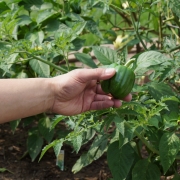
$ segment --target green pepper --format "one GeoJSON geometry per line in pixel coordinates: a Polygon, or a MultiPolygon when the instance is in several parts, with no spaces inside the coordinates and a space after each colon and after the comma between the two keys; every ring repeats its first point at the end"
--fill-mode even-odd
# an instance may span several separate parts
{"type": "Polygon", "coordinates": [[[133,70],[126,66],[120,65],[118,65],[115,63],[112,64],[107,67],[110,68],[115,68],[116,72],[116,74],[111,78],[107,80],[102,81],[101,84],[102,90],[106,93],[111,93],[112,96],[117,99],[122,99],[128,95],[131,91],[134,85],[135,79],[135,75],[133,71],[133,70]]]}

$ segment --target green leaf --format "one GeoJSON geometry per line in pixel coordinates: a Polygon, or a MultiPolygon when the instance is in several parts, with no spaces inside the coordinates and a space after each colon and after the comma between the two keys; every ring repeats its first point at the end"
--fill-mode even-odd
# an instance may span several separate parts
{"type": "Polygon", "coordinates": [[[76,53],[74,54],[76,58],[77,59],[82,62],[82,63],[87,65],[92,68],[97,68],[97,66],[94,62],[90,55],[83,53],[76,53]]]}
{"type": "Polygon", "coordinates": [[[32,160],[32,162],[34,161],[40,152],[42,148],[43,143],[43,139],[37,134],[35,133],[30,135],[29,134],[27,141],[27,148],[30,156],[32,160]]]}
{"type": "Polygon", "coordinates": [[[84,46],[85,42],[85,40],[80,38],[76,38],[76,39],[72,41],[72,44],[70,48],[71,51],[78,51],[84,46]]]}
{"type": "Polygon", "coordinates": [[[0,13],[4,12],[2,11],[10,10],[6,3],[4,2],[0,2],[0,13]]]}
{"type": "MultiPolygon", "coordinates": [[[[152,82],[147,84],[149,92],[150,93],[152,97],[158,101],[163,100],[163,97],[165,97],[165,98],[174,96],[175,94],[171,87],[165,83],[164,82],[158,83],[156,82],[152,82]]],[[[168,107],[169,111],[173,111],[177,113],[179,112],[178,104],[173,97],[171,102],[170,100],[166,102],[166,104],[168,107]]]]}
{"type": "Polygon", "coordinates": [[[108,65],[112,64],[112,63],[117,61],[118,58],[117,55],[116,51],[113,50],[107,47],[101,46],[102,47],[96,46],[94,46],[93,49],[94,54],[97,59],[104,65],[108,65]]]}
{"type": "Polygon", "coordinates": [[[49,65],[46,64],[38,60],[34,59],[33,59],[29,61],[29,63],[32,69],[41,77],[49,77],[50,75],[50,69],[49,65]]]}
{"type": "Polygon", "coordinates": [[[104,153],[106,149],[108,140],[107,137],[107,136],[98,135],[94,140],[88,152],[84,154],[81,155],[81,156],[74,165],[72,169],[72,172],[75,173],[79,172],[82,168],[90,164],[95,160],[96,160],[101,157],[104,153]]]}
{"type": "Polygon", "coordinates": [[[55,14],[56,14],[56,12],[52,10],[52,11],[48,9],[44,10],[43,10],[39,12],[37,17],[36,20],[37,24],[39,24],[46,20],[55,14]]]}
{"type": "Polygon", "coordinates": [[[31,42],[36,44],[37,45],[41,45],[44,39],[44,32],[42,31],[39,31],[35,32],[31,33],[31,32],[26,34],[25,38],[31,41],[31,42]]]}
{"type": "Polygon", "coordinates": [[[85,21],[82,21],[78,22],[74,22],[72,29],[72,30],[76,35],[80,35],[84,28],[85,28],[86,22],[85,21]]]}
{"type": "Polygon", "coordinates": [[[149,162],[148,159],[142,159],[144,160],[139,160],[135,165],[132,171],[132,180],[141,180],[139,179],[146,180],[159,180],[161,175],[160,171],[157,165],[154,164],[149,162]]]}
{"type": "Polygon", "coordinates": [[[21,26],[28,25],[32,22],[31,18],[27,15],[22,15],[18,17],[18,23],[17,24],[21,26]]]}
{"type": "Polygon", "coordinates": [[[45,117],[45,118],[40,119],[38,123],[38,125],[39,131],[44,138],[48,143],[50,143],[53,137],[54,133],[54,129],[51,129],[51,123],[49,117],[45,117]]]}
{"type": "Polygon", "coordinates": [[[10,126],[13,132],[14,135],[15,131],[19,124],[21,120],[20,119],[18,120],[12,121],[10,122],[10,126]]]}
{"type": "Polygon", "coordinates": [[[134,132],[135,130],[137,128],[132,126],[131,128],[127,126],[126,125],[126,121],[124,121],[120,123],[116,121],[115,122],[116,126],[119,131],[120,135],[119,136],[119,148],[120,148],[125,144],[129,142],[133,139],[134,135],[134,132]]]}
{"type": "Polygon", "coordinates": [[[91,33],[95,34],[98,38],[103,39],[103,37],[100,31],[99,30],[99,29],[95,21],[94,20],[90,20],[88,21],[87,22],[86,27],[91,33]]]}
{"type": "Polygon", "coordinates": [[[155,149],[159,149],[159,143],[162,136],[164,132],[163,131],[152,126],[149,126],[148,129],[148,131],[146,131],[146,135],[148,139],[149,142],[151,142],[155,149]]]}
{"type": "Polygon", "coordinates": [[[35,120],[34,116],[30,117],[24,118],[23,119],[22,123],[23,121],[23,127],[25,127],[29,125],[35,120]]]}
{"type": "Polygon", "coordinates": [[[114,180],[122,180],[126,179],[126,178],[130,172],[135,160],[137,157],[134,150],[129,143],[128,143],[120,148],[119,147],[119,141],[116,141],[109,145],[107,152],[107,157],[108,165],[110,169],[114,180]]]}
{"type": "Polygon", "coordinates": [[[53,120],[51,125],[51,129],[54,129],[57,124],[64,119],[65,119],[65,117],[61,115],[57,115],[53,120]]]}
{"type": "Polygon", "coordinates": [[[40,161],[48,149],[49,149],[54,146],[55,146],[62,141],[61,139],[59,140],[55,140],[49,144],[45,146],[42,150],[39,160],[40,161]]]}
{"type": "Polygon", "coordinates": [[[159,146],[160,160],[163,167],[164,172],[165,174],[173,163],[175,159],[177,154],[178,154],[180,145],[180,141],[178,137],[177,138],[176,134],[172,133],[164,133],[162,137],[161,138],[159,146]]]}
{"type": "Polygon", "coordinates": [[[63,140],[60,140],[56,143],[55,143],[54,147],[53,145],[55,155],[56,155],[57,158],[59,154],[63,145],[63,140]]]}
{"type": "Polygon", "coordinates": [[[137,59],[137,66],[135,70],[135,73],[139,75],[142,75],[147,71],[151,69],[150,66],[157,65],[161,64],[169,60],[170,59],[163,54],[159,52],[155,51],[147,51],[149,52],[145,52],[140,55],[137,59]]]}
{"type": "Polygon", "coordinates": [[[21,72],[17,74],[16,78],[20,79],[24,78],[28,78],[27,72],[26,74],[24,71],[21,71],[21,72]]]}
{"type": "Polygon", "coordinates": [[[78,153],[82,145],[82,134],[81,134],[77,136],[76,135],[73,139],[72,137],[71,140],[73,147],[76,152],[77,153],[78,153]]]}
{"type": "Polygon", "coordinates": [[[159,128],[159,120],[158,116],[155,116],[151,117],[149,120],[148,118],[148,123],[153,126],[156,126],[154,127],[159,128]]]}
{"type": "Polygon", "coordinates": [[[83,140],[83,144],[85,144],[90,141],[91,141],[94,136],[96,135],[96,131],[92,128],[88,128],[85,132],[84,130],[82,136],[83,140]]]}
{"type": "Polygon", "coordinates": [[[177,17],[178,16],[180,19],[180,0],[170,0],[169,3],[170,8],[172,9],[173,13],[175,13],[177,17]]]}
{"type": "Polygon", "coordinates": [[[148,85],[149,92],[153,97],[154,99],[159,100],[164,96],[173,96],[174,94],[174,93],[169,85],[168,85],[163,82],[159,83],[155,82],[152,82],[146,85],[148,85]]]}
{"type": "Polygon", "coordinates": [[[5,168],[0,168],[0,172],[3,173],[7,171],[13,174],[15,174],[13,172],[5,168]]]}
{"type": "Polygon", "coordinates": [[[14,64],[19,54],[18,53],[14,53],[12,54],[6,59],[7,63],[8,65],[9,63],[8,68],[9,69],[13,66],[13,62],[14,64]]]}

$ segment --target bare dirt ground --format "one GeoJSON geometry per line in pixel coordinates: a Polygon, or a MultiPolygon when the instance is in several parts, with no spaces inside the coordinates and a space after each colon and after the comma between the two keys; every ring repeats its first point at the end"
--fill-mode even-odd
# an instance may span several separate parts
{"type": "Polygon", "coordinates": [[[26,151],[26,147],[27,129],[20,126],[16,131],[14,135],[13,134],[10,127],[8,123],[0,125],[0,168],[5,168],[10,171],[0,172],[0,180],[107,180],[111,175],[107,165],[106,159],[105,155],[98,160],[94,162],[90,165],[81,170],[78,174],[74,174],[70,171],[82,152],[87,151],[88,147],[83,147],[78,155],[72,152],[72,149],[68,146],[62,147],[65,151],[65,171],[61,171],[57,165],[56,167],[56,159],[53,150],[48,151],[44,156],[40,162],[38,162],[38,158],[33,163],[30,158],[28,154],[24,158],[20,159],[26,151]]]}

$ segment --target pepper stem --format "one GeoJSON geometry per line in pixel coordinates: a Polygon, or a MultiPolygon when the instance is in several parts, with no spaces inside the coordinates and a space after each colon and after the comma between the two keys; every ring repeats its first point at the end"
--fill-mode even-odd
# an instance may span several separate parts
{"type": "Polygon", "coordinates": [[[128,61],[125,63],[126,68],[127,67],[128,67],[133,63],[135,62],[135,59],[132,59],[128,61]]]}

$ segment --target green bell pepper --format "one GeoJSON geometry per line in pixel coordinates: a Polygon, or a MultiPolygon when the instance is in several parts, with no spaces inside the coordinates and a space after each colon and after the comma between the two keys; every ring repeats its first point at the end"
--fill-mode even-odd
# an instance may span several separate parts
{"type": "Polygon", "coordinates": [[[101,84],[102,90],[106,93],[110,93],[114,98],[118,99],[122,99],[128,95],[131,91],[134,85],[135,79],[135,75],[133,71],[133,70],[126,66],[120,65],[118,65],[115,63],[112,64],[107,67],[110,68],[115,68],[116,72],[116,74],[111,78],[107,80],[102,81],[101,84]]]}

